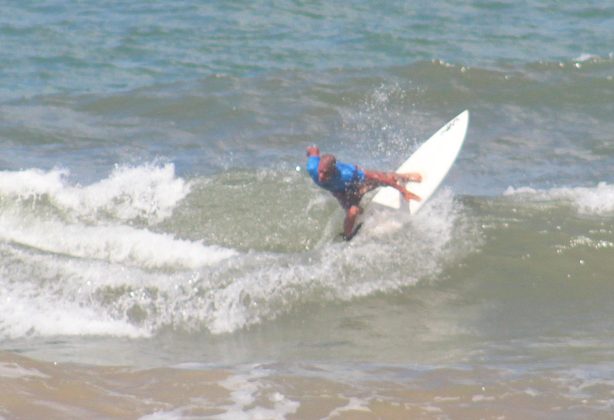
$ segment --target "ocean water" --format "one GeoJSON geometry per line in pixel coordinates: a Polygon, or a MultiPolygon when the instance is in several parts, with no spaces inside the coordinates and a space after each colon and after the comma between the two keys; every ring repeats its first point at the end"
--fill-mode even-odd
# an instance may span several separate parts
{"type": "Polygon", "coordinates": [[[613,418],[614,396],[614,3],[598,0],[579,2],[489,0],[412,2],[357,0],[343,3],[311,1],[48,1],[0,2],[0,418],[246,418],[523,418],[613,418]],[[375,169],[392,169],[448,120],[468,108],[472,118],[464,148],[441,189],[415,217],[369,207],[361,233],[349,244],[338,240],[344,215],[333,198],[315,187],[305,172],[305,148],[313,143],[342,160],[375,169]]]}

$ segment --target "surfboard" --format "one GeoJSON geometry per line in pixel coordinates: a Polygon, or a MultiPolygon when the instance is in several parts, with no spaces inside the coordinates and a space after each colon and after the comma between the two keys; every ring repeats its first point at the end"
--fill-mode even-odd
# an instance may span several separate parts
{"type": "Polygon", "coordinates": [[[469,111],[465,110],[442,127],[417,149],[395,172],[400,173],[419,172],[423,178],[420,183],[408,182],[405,188],[421,197],[421,201],[410,200],[409,202],[405,201],[397,190],[392,187],[383,187],[373,196],[372,203],[397,210],[406,209],[412,214],[416,213],[429,199],[433,195],[444,179],[457,158],[465,139],[469,121],[469,111]]]}

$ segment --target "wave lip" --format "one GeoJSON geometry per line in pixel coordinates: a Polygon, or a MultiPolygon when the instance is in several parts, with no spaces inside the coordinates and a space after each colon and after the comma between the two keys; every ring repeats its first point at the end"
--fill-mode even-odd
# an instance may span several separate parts
{"type": "Polygon", "coordinates": [[[123,166],[116,166],[108,178],[87,186],[71,185],[69,182],[70,170],[58,168],[47,171],[32,169],[13,172],[9,171],[0,172],[0,197],[21,200],[41,200],[45,198],[53,206],[72,217],[94,223],[102,216],[121,221],[143,220],[149,224],[156,224],[169,217],[177,204],[190,193],[191,184],[175,176],[174,164],[168,163],[163,165],[149,164],[135,167],[123,166]]]}

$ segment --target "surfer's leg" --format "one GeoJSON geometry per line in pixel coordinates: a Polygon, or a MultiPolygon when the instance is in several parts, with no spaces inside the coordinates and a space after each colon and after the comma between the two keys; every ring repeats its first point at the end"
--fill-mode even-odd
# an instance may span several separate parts
{"type": "Polygon", "coordinates": [[[371,189],[381,186],[391,186],[396,188],[399,185],[409,182],[419,182],[423,179],[419,173],[407,173],[399,174],[391,172],[365,171],[366,179],[365,184],[369,185],[371,189]]]}
{"type": "Polygon", "coordinates": [[[407,183],[410,179],[420,183],[422,178],[419,173],[400,174],[383,172],[369,171],[365,171],[367,179],[361,188],[361,192],[363,195],[367,192],[377,187],[384,186],[390,186],[398,190],[406,200],[412,200],[420,201],[421,199],[419,196],[407,190],[401,181],[405,181],[405,178],[408,178],[407,183]]]}
{"type": "Polygon", "coordinates": [[[398,183],[395,174],[391,173],[375,171],[368,170],[364,170],[365,176],[365,180],[364,185],[370,188],[369,190],[381,186],[392,186],[398,183]]]}
{"type": "Polygon", "coordinates": [[[395,174],[396,178],[397,178],[397,182],[421,182],[422,178],[421,174],[417,173],[411,173],[395,174]]]}
{"type": "Polygon", "coordinates": [[[348,208],[346,212],[346,216],[344,222],[344,238],[347,240],[351,239],[353,235],[354,227],[357,217],[362,213],[362,209],[357,205],[354,205],[348,208]]]}
{"type": "Polygon", "coordinates": [[[366,179],[366,183],[373,184],[374,187],[387,185],[388,186],[393,186],[402,182],[422,182],[422,175],[416,172],[408,173],[404,173],[384,172],[365,170],[366,179]]]}
{"type": "Polygon", "coordinates": [[[347,240],[350,240],[353,236],[355,232],[354,227],[359,216],[363,211],[359,204],[364,193],[360,189],[352,188],[342,193],[334,193],[335,196],[346,213],[344,221],[343,237],[347,240]]]}
{"type": "Polygon", "coordinates": [[[393,174],[389,173],[373,171],[369,171],[365,170],[365,178],[364,182],[359,185],[357,192],[360,198],[369,192],[379,187],[386,186],[392,186],[396,189],[399,185],[393,174]]]}

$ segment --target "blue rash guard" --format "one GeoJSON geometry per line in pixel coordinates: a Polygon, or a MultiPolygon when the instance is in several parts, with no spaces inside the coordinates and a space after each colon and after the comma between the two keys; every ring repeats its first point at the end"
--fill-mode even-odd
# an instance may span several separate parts
{"type": "Polygon", "coordinates": [[[318,178],[318,167],[320,160],[320,156],[312,156],[308,158],[307,169],[313,181],[319,186],[333,193],[343,193],[350,192],[365,181],[365,173],[354,165],[352,165],[337,161],[336,164],[337,173],[326,182],[321,183],[318,178]]]}

